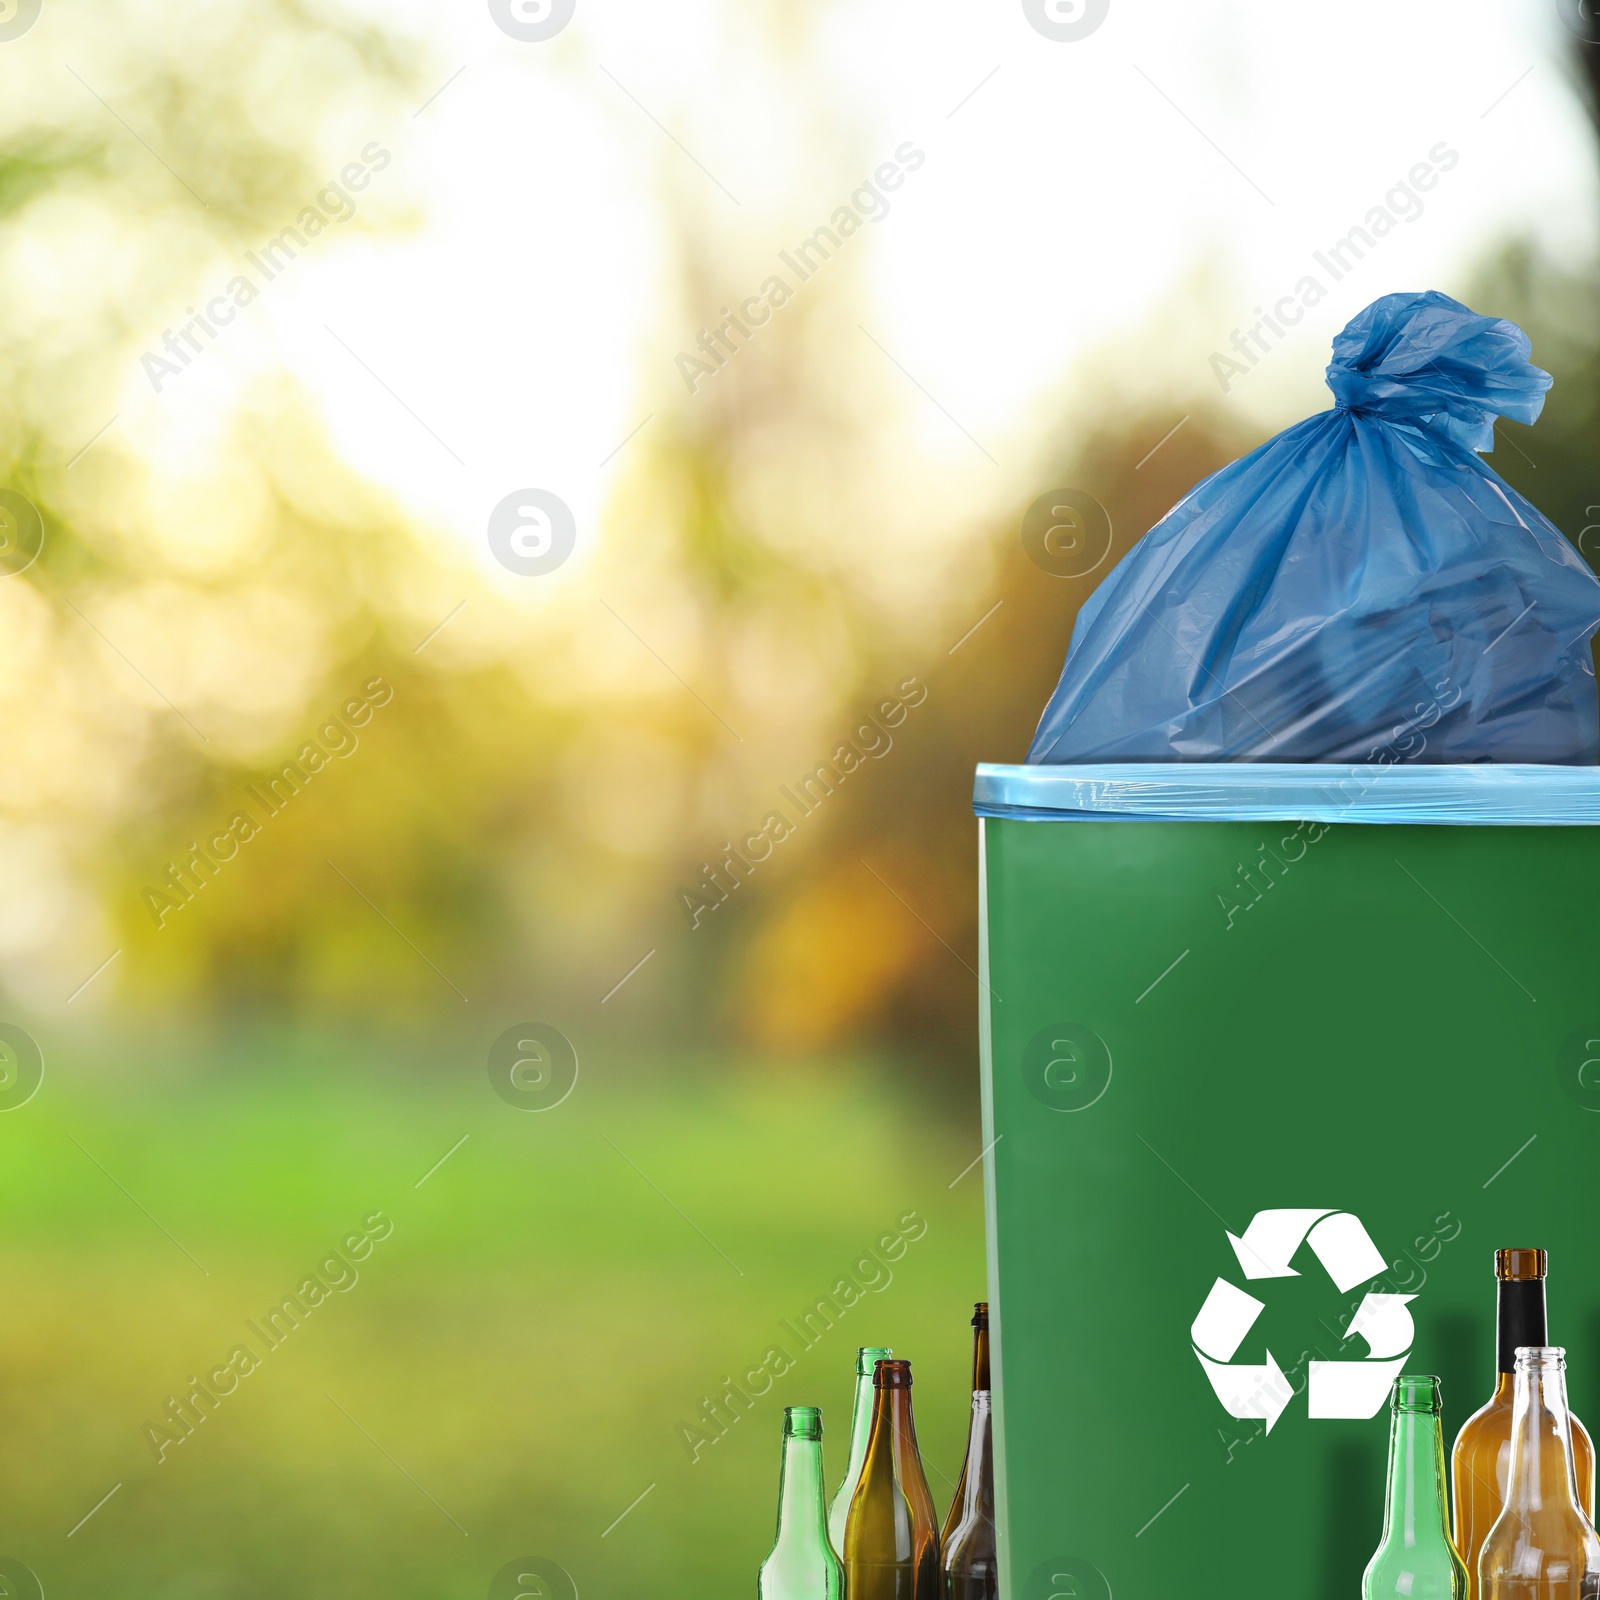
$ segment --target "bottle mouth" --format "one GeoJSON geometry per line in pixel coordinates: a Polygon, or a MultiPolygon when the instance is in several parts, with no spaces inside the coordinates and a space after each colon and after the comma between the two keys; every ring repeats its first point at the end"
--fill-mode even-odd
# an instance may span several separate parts
{"type": "Polygon", "coordinates": [[[1565,1347],[1539,1346],[1517,1346],[1514,1353],[1516,1372],[1565,1372],[1565,1347]]]}
{"type": "Polygon", "coordinates": [[[1395,1412],[1437,1414],[1442,1413],[1442,1390],[1441,1381],[1438,1376],[1403,1374],[1394,1381],[1391,1397],[1392,1408],[1395,1412]]]}
{"type": "Polygon", "coordinates": [[[872,1374],[877,1362],[892,1357],[892,1350],[888,1347],[858,1347],[856,1366],[856,1375],[864,1377],[872,1374]]]}
{"type": "Polygon", "coordinates": [[[1495,1251],[1495,1269],[1497,1280],[1504,1282],[1519,1282],[1543,1280],[1547,1275],[1548,1259],[1547,1252],[1541,1248],[1526,1247],[1499,1249],[1495,1251]]]}
{"type": "Polygon", "coordinates": [[[911,1363],[906,1360],[879,1360],[874,1367],[874,1388],[901,1388],[908,1389],[912,1386],[911,1363]]]}
{"type": "Polygon", "coordinates": [[[986,1329],[988,1325],[988,1302],[976,1302],[974,1308],[974,1313],[970,1323],[975,1329],[980,1328],[986,1329]]]}
{"type": "Polygon", "coordinates": [[[820,1440],[822,1436],[822,1419],[821,1408],[808,1406],[786,1407],[784,1418],[784,1437],[806,1440],[820,1440]]]}

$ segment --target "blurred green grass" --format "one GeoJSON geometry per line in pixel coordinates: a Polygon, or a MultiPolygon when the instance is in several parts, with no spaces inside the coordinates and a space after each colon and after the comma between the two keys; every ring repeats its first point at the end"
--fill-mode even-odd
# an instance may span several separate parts
{"type": "Polygon", "coordinates": [[[325,1042],[269,1048],[213,1071],[203,1052],[107,1076],[103,1049],[51,1063],[38,1097],[0,1120],[0,1554],[27,1562],[46,1591],[178,1598],[353,1595],[481,1597],[504,1564],[530,1554],[560,1563],[580,1593],[748,1594],[772,1535],[782,1405],[822,1403],[830,1478],[843,1469],[855,1346],[885,1342],[916,1361],[918,1422],[936,1501],[948,1503],[966,1429],[969,1302],[985,1293],[979,1169],[950,1184],[978,1152],[977,1129],[861,1062],[812,1072],[751,1062],[589,1064],[569,1101],[542,1115],[516,1111],[493,1095],[476,1049],[426,1079],[381,1051],[325,1042]],[[347,1292],[335,1293],[271,1353],[246,1325],[294,1291],[324,1253],[376,1209],[394,1221],[347,1292]],[[783,1331],[910,1209],[928,1222],[880,1292],[868,1293],[807,1351],[783,1331]],[[159,1464],[143,1434],[167,1400],[246,1341],[264,1362],[159,1464]],[[796,1366],[693,1463],[675,1430],[777,1341],[796,1366]]]}

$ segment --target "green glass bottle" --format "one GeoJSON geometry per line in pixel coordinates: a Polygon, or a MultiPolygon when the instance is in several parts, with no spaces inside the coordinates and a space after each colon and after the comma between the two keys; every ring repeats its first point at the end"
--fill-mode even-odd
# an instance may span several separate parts
{"type": "Polygon", "coordinates": [[[875,1366],[873,1418],[864,1465],[848,1514],[845,1537],[845,1570],[849,1600],[944,1600],[944,1580],[940,1563],[939,1527],[920,1458],[911,1404],[911,1367],[909,1361],[881,1360],[875,1366]]]}
{"type": "Polygon", "coordinates": [[[1363,1575],[1362,1600],[1467,1600],[1468,1571],[1451,1540],[1445,1473],[1440,1380],[1432,1376],[1400,1375],[1391,1390],[1391,1423],[1387,1479],[1387,1499],[1382,1539],[1363,1575]]]}
{"type": "Polygon", "coordinates": [[[861,1347],[857,1350],[855,1387],[848,1467],[843,1481],[831,1502],[828,1519],[830,1542],[842,1561],[845,1529],[849,1508],[865,1458],[873,1411],[873,1375],[876,1362],[893,1356],[889,1347],[861,1347]]]}
{"type": "Polygon", "coordinates": [[[776,1542],[758,1574],[758,1600],[844,1600],[843,1568],[829,1541],[825,1517],[821,1410],[815,1407],[790,1407],[785,1410],[776,1542]]]}

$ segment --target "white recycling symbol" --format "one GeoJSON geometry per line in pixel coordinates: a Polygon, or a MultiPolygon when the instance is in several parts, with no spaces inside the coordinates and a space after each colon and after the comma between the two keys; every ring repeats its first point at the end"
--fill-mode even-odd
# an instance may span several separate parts
{"type": "MultiPolygon", "coordinates": [[[[1227,1234],[1246,1279],[1299,1276],[1289,1262],[1306,1242],[1341,1293],[1348,1293],[1386,1271],[1387,1264],[1358,1217],[1346,1212],[1305,1209],[1276,1209],[1257,1212],[1242,1237],[1227,1234]]],[[[1408,1304],[1416,1296],[1372,1291],[1364,1296],[1351,1319],[1345,1338],[1360,1337],[1369,1347],[1366,1359],[1310,1361],[1307,1382],[1308,1415],[1312,1418],[1370,1419],[1380,1410],[1411,1349],[1415,1330],[1408,1304]]],[[[1236,1419],[1264,1419],[1269,1433],[1294,1396],[1295,1390],[1268,1349],[1264,1365],[1231,1363],[1265,1305],[1225,1279],[1217,1278],[1190,1330],[1194,1351],[1224,1409],[1236,1419]]]]}

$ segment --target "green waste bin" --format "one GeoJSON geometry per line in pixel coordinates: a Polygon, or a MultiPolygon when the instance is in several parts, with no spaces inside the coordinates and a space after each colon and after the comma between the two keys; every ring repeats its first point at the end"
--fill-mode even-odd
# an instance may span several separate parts
{"type": "Polygon", "coordinates": [[[1600,1249],[1593,1210],[1600,1155],[1600,770],[1536,766],[1374,767],[1175,764],[1169,766],[979,767],[983,1107],[1002,1588],[1014,1600],[1174,1595],[1200,1600],[1350,1600],[1381,1534],[1389,1378],[1400,1369],[1443,1377],[1448,1439],[1491,1392],[1495,1365],[1494,1248],[1537,1244],[1550,1249],[1550,1340],[1568,1348],[1570,1391],[1577,1415],[1600,1425],[1600,1249]]]}

